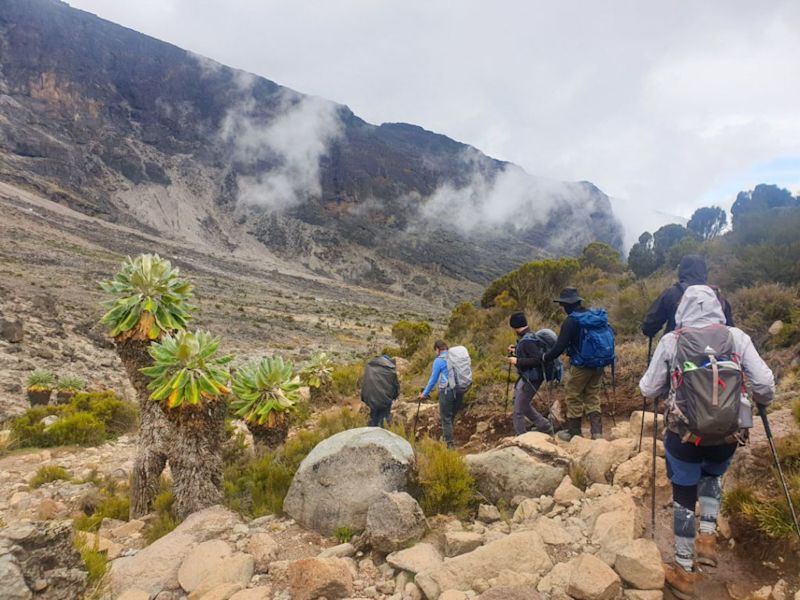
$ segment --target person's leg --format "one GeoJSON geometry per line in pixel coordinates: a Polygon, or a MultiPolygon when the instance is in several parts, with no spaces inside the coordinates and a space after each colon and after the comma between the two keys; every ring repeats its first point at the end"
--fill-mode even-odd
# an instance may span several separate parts
{"type": "Polygon", "coordinates": [[[565,385],[565,395],[567,426],[567,430],[559,432],[558,437],[563,440],[568,441],[573,437],[581,435],[581,422],[583,414],[582,395],[586,380],[586,369],[582,369],[574,366],[570,366],[569,371],[569,376],[565,385]]]}
{"type": "Polygon", "coordinates": [[[588,374],[585,386],[583,392],[583,405],[587,416],[590,422],[591,438],[596,439],[602,438],[601,396],[603,369],[591,369],[591,373],[588,374]]]}
{"type": "Polygon", "coordinates": [[[391,417],[392,403],[389,403],[385,410],[385,418],[386,426],[390,426],[391,424],[391,417]]]}
{"type": "Polygon", "coordinates": [[[677,435],[669,431],[665,439],[665,453],[667,465],[667,474],[672,484],[673,494],[673,528],[675,539],[675,561],[680,569],[665,569],[668,584],[680,594],[687,594],[693,591],[694,581],[692,577],[686,577],[684,573],[692,573],[695,553],[694,549],[695,535],[695,509],[698,493],[698,486],[701,476],[702,450],[697,446],[682,443],[677,435]]]}
{"type": "Polygon", "coordinates": [[[375,427],[379,426],[381,415],[379,409],[370,406],[370,412],[367,425],[370,427],[375,427]]]}
{"type": "Polygon", "coordinates": [[[716,543],[716,530],[721,501],[721,478],[727,469],[737,448],[736,444],[705,448],[704,457],[702,464],[701,478],[698,485],[698,490],[700,514],[700,531],[696,541],[697,562],[711,566],[716,566],[717,562],[716,543]]]}
{"type": "Polygon", "coordinates": [[[520,378],[515,387],[513,412],[512,417],[512,422],[514,429],[516,435],[522,435],[528,431],[526,419],[532,422],[537,431],[547,432],[552,430],[552,424],[533,407],[532,400],[536,391],[536,387],[520,378]]]}
{"type": "Polygon", "coordinates": [[[451,389],[439,388],[439,401],[440,417],[443,441],[451,448],[454,447],[453,422],[455,403],[455,392],[451,389]]]}

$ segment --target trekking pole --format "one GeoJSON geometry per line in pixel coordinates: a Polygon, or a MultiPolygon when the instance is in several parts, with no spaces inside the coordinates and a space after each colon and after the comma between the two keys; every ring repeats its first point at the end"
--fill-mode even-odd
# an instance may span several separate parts
{"type": "Polygon", "coordinates": [[[418,397],[418,404],[416,413],[414,421],[414,431],[413,435],[415,440],[417,439],[417,427],[422,397],[418,397]]]}
{"type": "MultiPolygon", "coordinates": [[[[508,413],[509,395],[510,391],[511,375],[511,369],[512,365],[509,361],[507,372],[507,384],[506,389],[505,404],[504,411],[507,416],[508,413]]],[[[509,357],[513,355],[510,351],[509,357]]]]}
{"type": "Polygon", "coordinates": [[[767,417],[765,405],[758,404],[758,411],[763,423],[766,435],[782,486],[790,511],[795,529],[800,539],[800,524],[794,507],[789,489],[784,475],[782,469],[777,451],[767,417]]]}
{"type": "MultiPolygon", "coordinates": [[[[640,453],[642,448],[644,425],[644,417],[646,410],[647,398],[643,396],[643,401],[642,416],[640,432],[638,449],[638,453],[640,453]]],[[[648,339],[647,364],[647,367],[649,367],[651,359],[652,353],[652,343],[653,339],[651,335],[648,339]]],[[[654,412],[655,415],[655,409],[654,412]]]]}
{"type": "Polygon", "coordinates": [[[658,424],[657,417],[658,397],[654,397],[654,414],[653,437],[652,460],[651,496],[651,538],[655,541],[656,519],[656,473],[657,439],[658,424]]]}

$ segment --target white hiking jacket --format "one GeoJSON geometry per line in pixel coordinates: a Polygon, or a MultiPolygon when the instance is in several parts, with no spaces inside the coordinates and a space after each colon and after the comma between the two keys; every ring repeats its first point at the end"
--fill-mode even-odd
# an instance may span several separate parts
{"type": "MultiPolygon", "coordinates": [[[[726,320],[722,308],[715,292],[710,287],[703,285],[693,285],[686,289],[676,311],[676,330],[685,327],[701,327],[713,324],[725,324],[726,320]]],[[[749,336],[736,327],[729,327],[734,343],[736,353],[740,356],[741,366],[749,382],[753,398],[759,404],[769,404],[774,396],[775,386],[773,373],[757,352],[749,336]]],[[[662,337],[658,344],[649,366],[639,383],[641,393],[648,398],[654,398],[669,392],[670,381],[668,372],[676,353],[676,335],[671,332],[662,337]]]]}

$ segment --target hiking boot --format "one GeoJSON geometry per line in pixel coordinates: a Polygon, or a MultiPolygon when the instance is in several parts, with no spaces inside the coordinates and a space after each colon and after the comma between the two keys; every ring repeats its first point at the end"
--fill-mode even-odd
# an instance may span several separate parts
{"type": "Polygon", "coordinates": [[[593,412],[588,414],[588,417],[590,422],[591,440],[603,439],[602,422],[602,417],[600,412],[593,412]]]}
{"type": "Polygon", "coordinates": [[[696,562],[705,565],[713,567],[717,567],[717,555],[716,538],[715,534],[699,534],[696,538],[695,542],[696,562]]]}
{"type": "Polygon", "coordinates": [[[537,428],[536,431],[542,433],[546,434],[550,436],[554,436],[555,434],[554,426],[553,426],[551,422],[548,427],[542,428],[537,428]]]}
{"type": "Polygon", "coordinates": [[[694,600],[695,585],[697,578],[697,574],[686,570],[677,564],[663,565],[665,576],[666,585],[675,596],[681,600],[694,600]]]}
{"type": "Polygon", "coordinates": [[[559,440],[566,441],[570,441],[573,437],[577,436],[581,436],[581,417],[577,418],[573,418],[567,419],[567,429],[558,432],[557,436],[559,440]]]}

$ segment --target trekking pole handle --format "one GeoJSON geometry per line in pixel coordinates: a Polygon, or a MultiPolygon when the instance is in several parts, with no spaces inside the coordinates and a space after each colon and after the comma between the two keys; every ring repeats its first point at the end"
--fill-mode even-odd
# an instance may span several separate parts
{"type": "Polygon", "coordinates": [[[772,434],[768,419],[767,418],[766,410],[766,406],[760,403],[756,403],[758,412],[762,420],[766,435],[768,438],[772,438],[772,434]]]}

